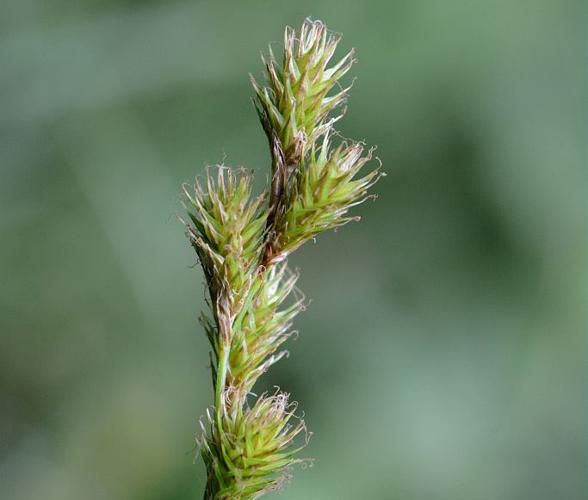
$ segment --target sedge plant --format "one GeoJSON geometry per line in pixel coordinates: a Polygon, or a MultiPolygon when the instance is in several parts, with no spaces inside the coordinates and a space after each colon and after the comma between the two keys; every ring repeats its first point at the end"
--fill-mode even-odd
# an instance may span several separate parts
{"type": "Polygon", "coordinates": [[[253,193],[251,173],[242,168],[232,169],[222,165],[206,171],[205,178],[183,188],[187,234],[202,267],[208,291],[209,311],[201,316],[201,322],[211,346],[211,365],[214,403],[207,411],[198,442],[207,475],[204,500],[253,499],[278,488],[288,476],[292,466],[305,461],[296,455],[308,442],[304,420],[295,415],[296,403],[290,402],[289,394],[279,391],[255,396],[252,390],[260,376],[285,355],[282,345],[292,334],[292,320],[304,307],[304,300],[296,287],[298,275],[289,269],[287,261],[290,254],[323,231],[336,228],[358,218],[348,215],[349,209],[371,197],[367,190],[382,176],[379,166],[363,172],[372,155],[362,143],[340,139],[333,126],[342,117],[349,90],[338,83],[354,63],[354,50],[332,63],[340,37],[330,33],[322,22],[306,20],[298,32],[290,28],[285,29],[283,57],[280,62],[271,51],[263,60],[266,71],[265,84],[250,77],[255,91],[254,103],[267,138],[271,157],[271,176],[266,189],[256,197],[253,193]]]}

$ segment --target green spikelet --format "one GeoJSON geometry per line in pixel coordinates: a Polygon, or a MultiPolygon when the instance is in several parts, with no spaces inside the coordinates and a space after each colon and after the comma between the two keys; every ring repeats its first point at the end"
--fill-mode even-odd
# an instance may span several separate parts
{"type": "MultiPolygon", "coordinates": [[[[305,431],[305,423],[294,416],[296,405],[288,402],[288,394],[277,392],[271,396],[263,395],[258,398],[253,407],[247,407],[232,418],[225,414],[221,420],[222,428],[217,430],[217,435],[208,437],[205,429],[201,444],[202,456],[210,475],[204,498],[225,499],[247,499],[259,497],[264,493],[277,490],[284,481],[289,478],[289,470],[292,466],[305,461],[292,456],[303,448],[306,442],[297,447],[292,446],[296,436],[305,431]],[[296,423],[290,423],[293,418],[296,423]]],[[[210,422],[215,428],[215,422],[210,422]]]]}
{"type": "Polygon", "coordinates": [[[308,147],[342,116],[329,118],[329,113],[345,101],[349,88],[344,89],[331,96],[326,96],[340,78],[347,73],[353,62],[353,50],[329,68],[327,67],[335,52],[340,37],[329,35],[325,25],[320,22],[305,22],[298,35],[290,28],[285,29],[283,64],[278,64],[270,47],[269,58],[265,61],[269,85],[262,87],[251,77],[257,96],[256,102],[260,118],[272,147],[278,149],[287,165],[297,165],[304,156],[308,147]]]}
{"type": "Polygon", "coordinates": [[[267,262],[280,262],[301,245],[322,231],[335,228],[358,218],[345,216],[349,209],[369,198],[368,190],[381,176],[379,169],[372,170],[363,177],[356,178],[359,171],[371,158],[371,152],[364,156],[364,147],[362,143],[340,144],[333,150],[329,152],[329,132],[326,132],[319,151],[313,144],[311,153],[301,163],[295,174],[287,201],[282,210],[276,213],[273,224],[274,228],[265,257],[267,262]]]}
{"type": "Polygon", "coordinates": [[[263,234],[267,211],[262,207],[265,197],[265,192],[251,202],[252,176],[242,169],[237,172],[225,167],[218,167],[216,181],[207,171],[205,187],[196,182],[192,194],[185,185],[184,194],[187,201],[187,210],[191,222],[188,226],[188,234],[202,264],[209,286],[213,303],[224,290],[230,311],[234,311],[245,296],[250,285],[250,278],[259,261],[263,244],[263,234]]]}

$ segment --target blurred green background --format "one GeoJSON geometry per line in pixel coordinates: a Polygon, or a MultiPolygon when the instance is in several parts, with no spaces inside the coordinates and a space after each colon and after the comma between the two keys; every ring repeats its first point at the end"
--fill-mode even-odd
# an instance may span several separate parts
{"type": "Polygon", "coordinates": [[[292,355],[267,374],[266,385],[279,385],[301,403],[313,436],[306,455],[316,458],[314,467],[297,471],[282,499],[411,499],[415,500],[584,499],[588,495],[585,176],[586,104],[585,2],[578,0],[499,1],[281,0],[208,1],[12,0],[0,5],[0,498],[8,500],[177,500],[201,498],[203,469],[192,463],[197,420],[211,400],[206,341],[196,318],[203,306],[203,279],[177,219],[179,185],[219,161],[255,169],[261,184],[268,172],[266,141],[251,104],[248,72],[261,75],[260,53],[270,41],[280,44],[284,25],[299,26],[306,16],[325,20],[331,29],[344,33],[343,50],[356,46],[359,60],[347,117],[339,123],[342,134],[376,144],[388,176],[375,187],[380,198],[357,209],[363,220],[305,246],[291,261],[302,270],[301,287],[313,302],[297,323],[302,335],[288,346],[292,355]]]}

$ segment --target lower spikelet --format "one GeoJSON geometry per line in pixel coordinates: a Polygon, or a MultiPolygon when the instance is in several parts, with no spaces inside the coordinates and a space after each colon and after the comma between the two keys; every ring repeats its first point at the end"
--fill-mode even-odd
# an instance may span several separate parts
{"type": "Polygon", "coordinates": [[[210,434],[205,431],[199,442],[202,456],[208,472],[206,500],[256,498],[269,491],[276,491],[289,477],[289,469],[296,464],[308,462],[308,460],[293,458],[293,455],[305,446],[308,438],[304,421],[294,415],[297,405],[289,402],[289,395],[278,391],[272,395],[262,394],[251,408],[247,406],[234,416],[224,412],[220,419],[220,427],[209,414],[210,434]],[[292,446],[295,439],[301,433],[306,436],[305,442],[297,447],[292,446]]]}

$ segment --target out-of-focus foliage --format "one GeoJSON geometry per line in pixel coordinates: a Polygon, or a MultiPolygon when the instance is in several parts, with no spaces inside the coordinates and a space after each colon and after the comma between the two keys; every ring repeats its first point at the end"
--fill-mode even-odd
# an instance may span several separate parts
{"type": "Polygon", "coordinates": [[[218,161],[253,168],[260,179],[269,171],[264,134],[246,97],[252,95],[247,75],[261,67],[257,55],[271,39],[279,42],[284,24],[296,26],[309,15],[344,33],[341,54],[355,45],[358,59],[349,113],[338,123],[344,137],[365,137],[375,144],[388,176],[375,187],[379,202],[363,204],[364,222],[321,237],[321,246],[304,246],[292,262],[303,270],[299,282],[313,303],[297,324],[303,335],[289,346],[293,354],[267,375],[266,386],[283,385],[304,403],[307,423],[315,431],[306,453],[317,461],[283,492],[283,499],[581,499],[586,497],[586,432],[585,29],[586,7],[581,0],[521,2],[491,1],[320,1],[62,1],[9,0],[0,5],[0,480],[2,497],[16,500],[191,499],[200,497],[205,472],[192,462],[198,413],[211,399],[205,334],[197,321],[203,280],[175,215],[179,208],[177,186],[218,161]]]}

